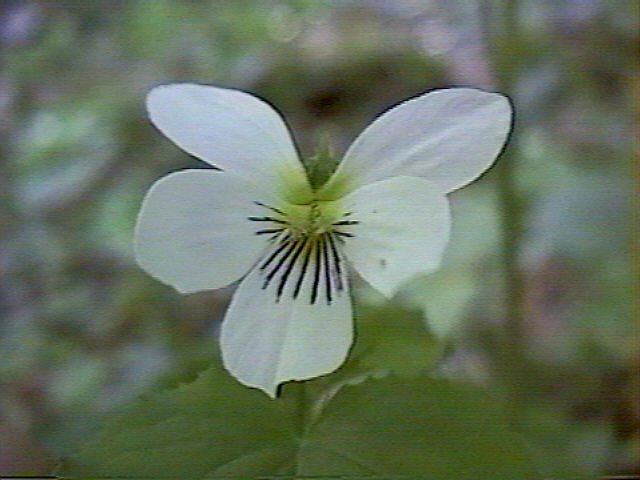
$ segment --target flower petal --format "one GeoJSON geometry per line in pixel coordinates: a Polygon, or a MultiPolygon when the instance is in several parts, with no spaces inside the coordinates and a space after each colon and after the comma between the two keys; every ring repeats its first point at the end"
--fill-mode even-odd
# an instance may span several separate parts
{"type": "Polygon", "coordinates": [[[147,107],[151,121],[160,131],[185,151],[217,167],[250,180],[278,187],[295,185],[300,191],[293,194],[309,195],[310,189],[303,166],[300,162],[289,132],[281,116],[267,103],[249,94],[236,90],[193,84],[173,84],[156,87],[147,96],[147,107]]]}
{"type": "Polygon", "coordinates": [[[448,199],[428,181],[417,177],[395,177],[362,187],[343,199],[345,208],[352,213],[350,217],[360,222],[343,230],[353,236],[344,240],[343,250],[348,260],[361,275],[375,288],[389,298],[393,295],[401,283],[416,275],[432,272],[438,268],[449,238],[450,224],[448,199]]]}
{"type": "Polygon", "coordinates": [[[148,191],[138,217],[135,236],[135,254],[137,262],[154,277],[184,293],[219,288],[235,281],[247,272],[257,260],[266,245],[265,239],[254,233],[259,229],[255,222],[249,221],[248,217],[262,213],[254,201],[266,201],[264,193],[242,179],[230,174],[212,170],[194,170],[173,173],[160,179],[148,191]]]}
{"type": "Polygon", "coordinates": [[[298,257],[290,259],[292,268],[279,297],[277,291],[288,268],[283,268],[269,285],[264,286],[269,269],[254,268],[240,284],[232,300],[222,325],[220,340],[223,360],[226,369],[243,384],[263,390],[271,397],[275,397],[278,385],[284,381],[307,379],[332,372],[343,363],[353,339],[352,313],[347,281],[342,270],[340,288],[336,288],[335,275],[331,293],[327,294],[326,262],[316,260],[316,247],[307,245],[298,257]]]}
{"type": "Polygon", "coordinates": [[[511,124],[511,107],[508,100],[503,95],[467,88],[454,88],[434,91],[402,103],[382,115],[366,128],[350,147],[334,175],[325,186],[322,195],[326,197],[334,196],[336,192],[352,191],[357,187],[393,176],[418,176],[426,178],[437,186],[442,193],[447,193],[462,187],[475,179],[492,164],[505,143],[511,124]]]}

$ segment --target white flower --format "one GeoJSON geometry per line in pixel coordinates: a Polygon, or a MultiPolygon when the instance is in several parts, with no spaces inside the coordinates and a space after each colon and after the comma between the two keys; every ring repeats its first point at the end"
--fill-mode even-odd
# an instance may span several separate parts
{"type": "Polygon", "coordinates": [[[377,118],[355,141],[326,185],[314,190],[308,180],[289,133],[280,115],[264,101],[240,91],[190,84],[175,84],[153,88],[147,99],[148,112],[155,126],[182,149],[220,169],[186,169],[157,180],[145,197],[136,226],[135,252],[138,263],[154,277],[184,293],[220,288],[242,278],[224,319],[220,337],[224,366],[243,384],[261,389],[273,397],[280,382],[305,379],[333,372],[344,361],[353,339],[352,313],[348,276],[351,267],[382,294],[390,297],[405,280],[437,269],[448,239],[450,223],[447,193],[470,183],[492,164],[504,143],[510,127],[511,108],[504,96],[466,88],[438,90],[404,102],[377,118]]]}

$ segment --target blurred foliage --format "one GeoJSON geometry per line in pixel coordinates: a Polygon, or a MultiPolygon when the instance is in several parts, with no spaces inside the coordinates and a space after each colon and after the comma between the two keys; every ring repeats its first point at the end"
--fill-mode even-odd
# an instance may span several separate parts
{"type": "MultiPolygon", "coordinates": [[[[44,473],[96,431],[106,418],[141,394],[192,379],[214,360],[217,329],[232,289],[181,296],[145,275],[132,261],[131,234],[141,199],[150,184],[165,173],[201,163],[178,150],[149,125],[144,109],[145,92],[163,82],[190,81],[245,89],[274,103],[290,124],[303,157],[316,155],[319,147],[341,153],[374,116],[407,97],[448,85],[470,85],[508,93],[516,109],[515,129],[505,155],[481,181],[451,196],[454,219],[453,237],[441,272],[409,282],[391,305],[382,304],[362,287],[358,296],[359,325],[372,325],[369,338],[391,365],[402,366],[402,327],[415,344],[406,351],[409,372],[428,370],[461,383],[478,383],[509,399],[510,422],[554,469],[570,457],[576,470],[588,474],[634,473],[640,471],[639,353],[637,331],[631,322],[638,292],[633,290],[631,198],[633,184],[629,163],[632,116],[628,103],[638,75],[635,62],[639,28],[633,2],[597,0],[482,2],[351,0],[343,2],[299,0],[259,1],[80,0],[8,0],[0,3],[0,38],[4,55],[0,75],[0,356],[0,473],[44,473]],[[424,311],[430,332],[447,343],[442,352],[428,333],[414,335],[416,312],[424,311]],[[519,285],[515,296],[505,296],[505,258],[519,285]],[[395,320],[411,322],[394,330],[395,320]],[[427,349],[424,359],[410,353],[427,349]],[[519,310],[506,307],[515,298],[519,310]]],[[[351,428],[372,425],[375,419],[355,416],[351,428]]]]}

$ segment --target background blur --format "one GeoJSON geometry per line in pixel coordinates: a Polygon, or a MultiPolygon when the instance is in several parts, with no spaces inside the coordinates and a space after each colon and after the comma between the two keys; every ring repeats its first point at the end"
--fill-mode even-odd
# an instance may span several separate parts
{"type": "Polygon", "coordinates": [[[9,1],[0,2],[0,39],[3,51],[0,90],[0,473],[48,472],[61,456],[97,430],[102,418],[139,395],[195,373],[212,361],[216,330],[232,289],[182,296],[145,275],[131,258],[132,229],[142,197],[152,182],[169,171],[204,165],[180,151],[151,126],[144,111],[145,92],[161,83],[190,81],[244,89],[269,100],[288,120],[303,156],[309,157],[327,137],[339,154],[376,115],[403,99],[436,88],[466,84],[508,94],[515,104],[516,124],[511,143],[495,167],[478,182],[452,195],[455,229],[443,271],[406,287],[402,300],[423,307],[434,330],[448,333],[450,346],[440,371],[450,377],[516,391],[519,401],[513,421],[538,449],[568,452],[581,472],[631,473],[640,469],[639,355],[637,329],[633,327],[632,246],[631,89],[639,77],[634,65],[638,38],[637,4],[625,0],[415,1],[354,0],[336,1],[233,1],[105,0],[9,1]]]}

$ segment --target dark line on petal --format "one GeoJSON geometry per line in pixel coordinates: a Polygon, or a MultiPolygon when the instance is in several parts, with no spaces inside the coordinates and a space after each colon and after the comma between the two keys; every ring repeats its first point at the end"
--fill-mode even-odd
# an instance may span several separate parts
{"type": "Polygon", "coordinates": [[[300,273],[295,286],[293,294],[293,298],[296,299],[300,291],[306,272],[311,257],[312,251],[312,241],[308,238],[305,243],[306,247],[306,251],[304,257],[303,262],[300,273]]]}
{"type": "Polygon", "coordinates": [[[298,241],[292,241],[288,243],[289,247],[283,254],[278,262],[266,276],[263,285],[263,289],[267,288],[267,287],[275,275],[280,269],[293,252],[298,244],[298,241]]]}
{"type": "Polygon", "coordinates": [[[271,206],[258,201],[254,201],[253,203],[259,206],[265,207],[266,208],[272,211],[281,215],[286,216],[286,214],[281,210],[271,206]]]}
{"type": "Polygon", "coordinates": [[[333,233],[339,236],[350,237],[354,237],[355,235],[350,233],[338,231],[334,231],[333,233]]]}
{"type": "Polygon", "coordinates": [[[280,246],[274,251],[260,267],[260,270],[264,270],[278,255],[281,251],[285,249],[287,245],[289,245],[290,241],[288,237],[285,237],[282,242],[280,246]]]}
{"type": "Polygon", "coordinates": [[[280,224],[288,225],[287,221],[267,216],[259,217],[252,216],[246,218],[251,221],[262,222],[272,222],[280,224]]]}
{"type": "Polygon", "coordinates": [[[317,238],[314,242],[315,252],[315,269],[311,295],[311,304],[315,304],[317,298],[320,279],[321,267],[321,254],[317,238]]]}
{"type": "Polygon", "coordinates": [[[333,237],[333,233],[329,233],[328,238],[329,243],[332,253],[334,259],[334,263],[336,274],[337,291],[342,291],[344,286],[343,285],[342,279],[341,260],[333,237]]]}
{"type": "Polygon", "coordinates": [[[280,279],[277,291],[277,296],[276,301],[279,301],[280,297],[281,297],[285,287],[287,280],[291,273],[294,267],[296,262],[307,242],[309,238],[305,238],[299,241],[297,249],[291,258],[285,270],[280,279]]]}
{"type": "Polygon", "coordinates": [[[278,233],[284,231],[284,228],[276,228],[272,229],[266,229],[260,230],[255,232],[256,235],[269,234],[274,233],[278,233]]]}
{"type": "Polygon", "coordinates": [[[361,222],[354,220],[342,220],[344,221],[339,221],[332,224],[333,226],[350,225],[357,225],[361,222]]]}
{"type": "Polygon", "coordinates": [[[331,290],[332,286],[331,281],[331,267],[329,259],[329,254],[327,242],[327,235],[323,235],[322,240],[322,249],[324,266],[325,274],[325,285],[327,304],[331,304],[332,300],[332,294],[331,290]]]}

